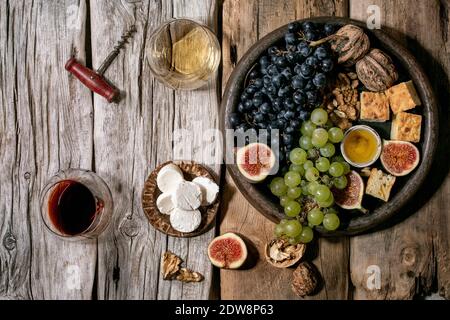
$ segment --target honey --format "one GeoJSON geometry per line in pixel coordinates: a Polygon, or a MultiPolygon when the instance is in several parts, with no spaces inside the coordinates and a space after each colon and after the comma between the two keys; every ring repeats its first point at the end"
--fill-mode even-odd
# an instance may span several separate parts
{"type": "Polygon", "coordinates": [[[345,156],[351,163],[356,164],[368,164],[372,163],[377,159],[379,155],[379,151],[380,147],[379,138],[376,133],[369,129],[361,126],[361,127],[350,129],[345,138],[343,142],[343,152],[345,156]]]}

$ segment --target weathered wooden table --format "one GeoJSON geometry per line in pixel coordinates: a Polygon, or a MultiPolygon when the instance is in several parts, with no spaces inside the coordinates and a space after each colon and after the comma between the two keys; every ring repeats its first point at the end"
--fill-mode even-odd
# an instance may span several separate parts
{"type": "MultiPolygon", "coordinates": [[[[263,244],[271,237],[273,225],[250,207],[224,173],[221,215],[216,228],[199,237],[191,239],[170,238],[154,230],[148,223],[141,210],[140,195],[145,178],[156,165],[172,157],[173,130],[179,128],[193,130],[192,147],[195,160],[203,161],[203,130],[218,127],[220,92],[237,61],[254,42],[275,28],[292,20],[310,16],[327,15],[349,16],[364,21],[371,15],[369,5],[379,5],[383,28],[410,49],[426,69],[440,102],[441,139],[435,167],[422,190],[395,222],[374,233],[351,238],[320,239],[311,257],[324,278],[324,288],[312,299],[407,299],[437,291],[446,298],[450,298],[450,234],[449,115],[450,33],[448,1],[376,0],[191,0],[129,1],[86,0],[46,1],[7,0],[0,3],[0,297],[16,299],[200,299],[216,298],[233,299],[294,299],[290,286],[291,270],[274,270],[261,260],[253,269],[242,271],[213,271],[206,255],[207,243],[218,232],[237,231],[247,236],[262,253],[263,244]],[[154,81],[146,60],[147,40],[152,30],[170,17],[191,17],[205,22],[215,29],[223,45],[223,65],[216,78],[205,88],[191,92],[173,91],[154,81]],[[39,214],[39,193],[46,180],[57,171],[68,167],[92,169],[105,179],[113,192],[115,207],[113,220],[108,230],[97,240],[78,242],[62,241],[45,230],[39,214]],[[92,94],[64,70],[64,63],[72,53],[89,66],[98,67],[101,60],[113,46],[126,26],[135,22],[138,33],[106,73],[107,78],[127,93],[119,104],[107,104],[103,98],[92,94]],[[183,257],[189,267],[203,273],[206,279],[200,285],[163,281],[159,267],[161,252],[171,250],[183,257]],[[372,278],[378,266],[380,273],[380,289],[372,278]]],[[[219,175],[222,166],[211,164],[219,175]]]]}

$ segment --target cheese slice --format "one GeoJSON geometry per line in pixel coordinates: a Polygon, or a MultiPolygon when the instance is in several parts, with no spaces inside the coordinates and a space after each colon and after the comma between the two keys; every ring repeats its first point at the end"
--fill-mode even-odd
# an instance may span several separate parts
{"type": "Polygon", "coordinates": [[[180,168],[174,164],[171,163],[161,168],[157,176],[157,185],[160,190],[164,193],[173,193],[180,182],[184,181],[183,173],[180,168]]]}
{"type": "Polygon", "coordinates": [[[368,180],[365,193],[372,196],[387,202],[389,199],[392,188],[397,178],[388,174],[382,173],[384,171],[373,168],[371,172],[370,176],[368,180]]]}
{"type": "Polygon", "coordinates": [[[202,193],[200,187],[196,184],[192,182],[186,181],[181,181],[177,186],[172,196],[172,200],[176,207],[185,210],[194,210],[200,207],[202,200],[202,193]]]}
{"type": "Polygon", "coordinates": [[[202,206],[207,206],[212,204],[216,199],[219,192],[219,187],[215,182],[208,178],[204,177],[197,177],[191,181],[196,184],[200,187],[202,194],[202,206]]]}
{"type": "Polygon", "coordinates": [[[385,91],[385,93],[388,99],[392,110],[395,115],[400,112],[409,110],[421,105],[421,101],[419,97],[412,81],[407,81],[409,82],[404,82],[390,88],[385,91]]]}
{"type": "Polygon", "coordinates": [[[163,214],[170,214],[170,213],[175,207],[172,200],[172,195],[169,193],[164,193],[160,194],[156,201],[156,204],[159,211],[163,214]]]}
{"type": "Polygon", "coordinates": [[[390,112],[388,99],[384,93],[372,92],[361,92],[361,105],[360,120],[383,122],[389,120],[390,116],[390,112]]]}
{"type": "Polygon", "coordinates": [[[175,208],[172,212],[170,216],[170,223],[174,229],[180,232],[187,233],[195,231],[199,227],[201,223],[201,218],[202,220],[201,214],[199,210],[184,210],[179,208],[175,208]]]}
{"type": "Polygon", "coordinates": [[[420,141],[421,133],[421,129],[422,117],[423,116],[404,112],[400,112],[395,116],[391,126],[391,140],[395,140],[408,141],[417,143],[420,141]]]}

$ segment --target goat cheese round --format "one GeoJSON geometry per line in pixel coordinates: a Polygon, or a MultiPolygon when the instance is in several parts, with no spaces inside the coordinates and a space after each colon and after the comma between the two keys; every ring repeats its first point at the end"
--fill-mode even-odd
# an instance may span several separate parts
{"type": "Polygon", "coordinates": [[[164,193],[173,193],[176,188],[180,182],[184,181],[183,173],[179,167],[171,163],[161,168],[157,176],[157,185],[160,190],[164,193]]]}
{"type": "Polygon", "coordinates": [[[172,195],[168,193],[163,193],[159,195],[156,201],[156,204],[159,211],[164,214],[170,214],[170,212],[174,209],[174,205],[172,199],[172,195]]]}
{"type": "Polygon", "coordinates": [[[202,193],[200,187],[196,184],[192,182],[186,181],[181,181],[177,186],[172,196],[172,200],[175,206],[176,207],[185,210],[194,210],[200,207],[202,200],[202,193]]]}
{"type": "Polygon", "coordinates": [[[174,229],[180,232],[187,233],[195,231],[199,227],[201,223],[201,218],[202,220],[201,214],[199,210],[184,210],[179,208],[175,208],[170,215],[170,223],[174,229]]]}
{"type": "Polygon", "coordinates": [[[216,199],[219,192],[219,187],[215,182],[208,178],[204,177],[197,177],[191,181],[196,184],[198,184],[202,192],[202,206],[207,206],[212,204],[216,199]]]}

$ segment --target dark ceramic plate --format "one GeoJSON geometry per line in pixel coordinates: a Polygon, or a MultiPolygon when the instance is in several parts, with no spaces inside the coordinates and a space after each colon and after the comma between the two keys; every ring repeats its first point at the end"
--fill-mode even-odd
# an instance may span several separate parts
{"type": "MultiPolygon", "coordinates": [[[[299,21],[312,21],[318,23],[331,23],[339,26],[350,23],[363,27],[369,36],[373,47],[380,48],[392,57],[400,73],[400,81],[412,79],[423,104],[411,111],[423,115],[421,141],[418,146],[421,152],[421,161],[417,169],[407,176],[396,180],[390,199],[387,204],[365,195],[363,205],[369,209],[369,213],[364,215],[351,211],[341,215],[341,227],[333,232],[328,232],[321,228],[316,229],[325,236],[348,235],[353,235],[365,232],[377,226],[386,221],[402,209],[418,190],[430,170],[437,143],[438,125],[438,113],[435,98],[428,80],[421,67],[410,53],[401,45],[381,30],[368,30],[363,23],[351,19],[331,17],[318,17],[299,21]]],[[[223,131],[231,128],[228,117],[236,108],[248,72],[257,62],[259,57],[271,46],[281,41],[287,29],[287,24],[267,35],[250,48],[240,61],[229,78],[223,97],[221,109],[221,127],[223,131]]],[[[277,198],[273,197],[268,190],[267,183],[251,184],[241,175],[236,165],[228,163],[227,167],[238,188],[249,202],[260,212],[272,221],[277,222],[285,216],[282,209],[278,204],[277,198]]],[[[377,126],[370,123],[384,138],[389,138],[389,123],[377,126]]]]}

